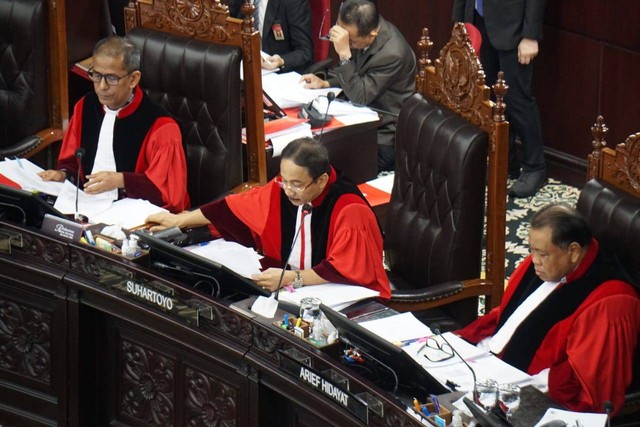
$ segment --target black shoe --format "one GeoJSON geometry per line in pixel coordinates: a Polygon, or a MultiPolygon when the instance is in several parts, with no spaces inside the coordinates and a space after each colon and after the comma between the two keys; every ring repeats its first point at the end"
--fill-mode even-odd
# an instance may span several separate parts
{"type": "Polygon", "coordinates": [[[530,197],[536,194],[538,190],[546,184],[547,178],[546,170],[528,172],[524,171],[513,185],[508,190],[508,194],[514,197],[521,198],[530,197]]]}
{"type": "Polygon", "coordinates": [[[509,169],[508,172],[508,178],[514,180],[518,179],[520,177],[521,173],[520,169],[515,169],[513,170],[509,169]]]}

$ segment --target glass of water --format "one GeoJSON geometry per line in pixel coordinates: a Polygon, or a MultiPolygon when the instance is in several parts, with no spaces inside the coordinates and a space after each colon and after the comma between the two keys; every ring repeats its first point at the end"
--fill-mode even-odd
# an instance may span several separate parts
{"type": "Polygon", "coordinates": [[[502,384],[498,386],[498,400],[500,408],[505,412],[508,421],[510,421],[513,414],[519,407],[521,399],[521,393],[519,385],[509,384],[502,384]]]}
{"type": "Polygon", "coordinates": [[[476,394],[474,398],[475,402],[480,404],[483,408],[487,410],[491,410],[497,403],[498,391],[498,383],[494,380],[488,379],[476,381],[475,386],[475,394],[476,394]]]}

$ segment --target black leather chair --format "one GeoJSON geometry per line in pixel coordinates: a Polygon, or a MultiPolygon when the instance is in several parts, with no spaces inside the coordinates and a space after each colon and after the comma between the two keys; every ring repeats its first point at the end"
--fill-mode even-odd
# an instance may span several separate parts
{"type": "Polygon", "coordinates": [[[210,201],[242,183],[243,175],[241,132],[240,62],[243,55],[239,48],[211,43],[144,28],[137,28],[127,33],[127,37],[141,49],[142,73],[141,86],[149,96],[168,110],[177,120],[181,128],[187,161],[188,173],[188,190],[192,205],[197,206],[210,201]]]}
{"type": "MultiPolygon", "coordinates": [[[[607,128],[602,117],[598,117],[596,124],[592,127],[594,151],[589,156],[588,181],[582,190],[576,208],[585,218],[594,235],[599,241],[601,249],[623,274],[628,282],[634,285],[640,294],[640,251],[638,251],[638,238],[640,234],[640,158],[638,154],[640,147],[640,133],[628,137],[625,143],[617,145],[615,149],[607,148],[605,140],[607,128]]],[[[625,406],[618,415],[616,424],[637,425],[640,420],[640,351],[636,348],[633,381],[627,391],[625,406]]]]}
{"type": "Polygon", "coordinates": [[[58,15],[65,10],[49,10],[47,1],[41,0],[0,0],[0,158],[16,156],[23,157],[31,157],[51,144],[62,139],[63,125],[68,117],[67,85],[66,80],[66,40],[57,33],[59,22],[65,22],[58,15]]]}
{"type": "Polygon", "coordinates": [[[395,179],[385,225],[385,254],[392,286],[390,306],[401,311],[412,311],[427,324],[436,320],[443,330],[455,329],[474,320],[478,314],[477,296],[486,294],[488,308],[499,304],[504,286],[504,268],[506,205],[506,185],[508,124],[505,120],[503,97],[507,88],[500,76],[495,88],[497,103],[490,102],[481,66],[474,52],[463,24],[456,24],[450,40],[433,67],[427,56],[431,45],[426,28],[418,45],[420,53],[417,81],[418,93],[406,101],[399,116],[396,135],[396,160],[395,179]],[[486,278],[480,278],[483,256],[483,226],[486,217],[486,278]]]}

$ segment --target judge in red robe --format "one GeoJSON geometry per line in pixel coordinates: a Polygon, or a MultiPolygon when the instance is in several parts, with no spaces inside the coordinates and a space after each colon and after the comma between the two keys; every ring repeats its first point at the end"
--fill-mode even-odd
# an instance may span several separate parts
{"type": "Polygon", "coordinates": [[[563,205],[548,205],[533,216],[529,238],[531,255],[520,264],[511,277],[501,305],[456,333],[472,343],[480,342],[504,360],[516,367],[547,382],[550,396],[570,409],[578,411],[603,412],[603,402],[612,401],[615,412],[623,407],[625,390],[631,382],[633,361],[640,327],[640,302],[636,290],[629,284],[618,278],[619,274],[606,262],[597,242],[591,235],[584,221],[575,210],[563,205]]]}
{"type": "Polygon", "coordinates": [[[186,162],[180,130],[174,119],[159,105],[146,96],[138,86],[141,75],[139,68],[140,55],[133,44],[121,37],[110,37],[99,42],[94,49],[93,64],[88,73],[94,83],[94,93],[87,94],[75,106],[73,115],[63,141],[58,162],[58,169],[45,171],[40,174],[43,179],[56,181],[75,180],[80,165],[80,184],[89,195],[111,192],[114,198],[127,197],[144,199],[173,212],[179,212],[189,207],[189,200],[186,188],[186,162]],[[84,154],[80,159],[75,155],[80,147],[84,154]]]}
{"type": "Polygon", "coordinates": [[[381,232],[373,212],[355,185],[337,174],[330,165],[326,149],[310,138],[303,138],[292,142],[283,150],[279,176],[264,186],[241,194],[235,194],[203,206],[197,210],[179,215],[161,214],[152,215],[147,221],[167,226],[184,227],[211,224],[215,234],[254,248],[265,256],[267,269],[253,278],[259,285],[273,291],[277,288],[284,264],[287,260],[291,270],[285,271],[283,284],[312,285],[331,282],[359,285],[378,291],[382,298],[390,298],[390,287],[382,262],[383,246],[381,232]]]}

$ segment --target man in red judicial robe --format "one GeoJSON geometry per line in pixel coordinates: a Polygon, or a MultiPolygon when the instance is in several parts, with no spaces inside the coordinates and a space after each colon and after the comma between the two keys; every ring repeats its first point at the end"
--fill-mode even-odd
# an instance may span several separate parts
{"type": "Polygon", "coordinates": [[[632,367],[640,324],[640,301],[634,287],[619,278],[620,274],[607,263],[586,223],[577,211],[565,205],[556,204],[545,206],[532,217],[529,239],[531,254],[516,270],[511,277],[501,305],[456,333],[471,342],[485,347],[512,365],[537,377],[538,381],[547,386],[550,397],[570,409],[578,411],[603,412],[603,402],[611,401],[616,411],[623,406],[625,391],[632,379],[632,367]]]}
{"type": "Polygon", "coordinates": [[[92,66],[88,73],[94,84],[94,93],[87,94],[74,106],[74,113],[63,141],[58,162],[58,169],[41,172],[40,176],[46,181],[74,180],[81,165],[80,183],[87,194],[101,194],[114,198],[127,197],[144,199],[173,212],[179,212],[189,207],[189,200],[186,189],[186,161],[179,127],[173,118],[159,105],[146,96],[138,86],[141,77],[140,64],[140,52],[133,44],[124,38],[114,36],[101,40],[94,49],[92,66]],[[80,147],[84,153],[79,159],[76,153],[80,147]]]}
{"type": "Polygon", "coordinates": [[[306,286],[331,282],[358,285],[379,291],[381,298],[390,298],[390,287],[382,262],[383,246],[381,232],[373,212],[356,186],[338,175],[330,165],[327,150],[310,138],[301,138],[290,143],[281,153],[280,175],[262,187],[238,194],[204,205],[196,210],[176,215],[163,213],[150,216],[147,221],[164,227],[177,226],[182,228],[211,224],[215,234],[247,246],[252,246],[266,258],[268,268],[252,278],[261,286],[272,291],[277,289],[283,266],[288,258],[291,269],[285,271],[283,285],[306,286]]]}

